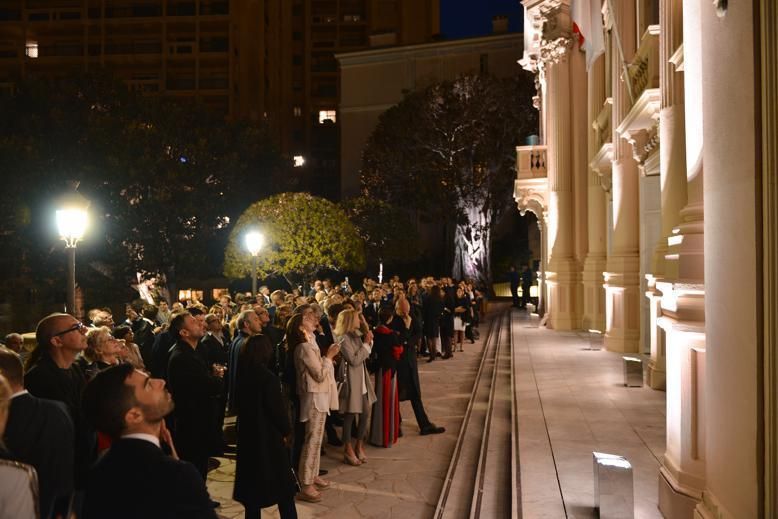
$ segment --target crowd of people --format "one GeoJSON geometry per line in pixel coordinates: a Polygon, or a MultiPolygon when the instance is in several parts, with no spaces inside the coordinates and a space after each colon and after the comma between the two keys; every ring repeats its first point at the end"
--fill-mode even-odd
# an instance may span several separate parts
{"type": "Polygon", "coordinates": [[[109,308],[90,309],[85,323],[68,314],[51,314],[38,322],[35,347],[27,351],[19,334],[9,334],[0,352],[0,491],[0,518],[214,518],[218,504],[209,497],[205,482],[215,457],[235,448],[236,464],[233,498],[244,505],[246,518],[260,518],[262,508],[277,505],[282,519],[297,518],[295,499],[317,503],[330,484],[320,466],[323,441],[343,449],[343,462],[356,467],[368,462],[366,444],[391,448],[403,434],[399,401],[410,401],[421,435],[445,433],[429,419],[423,405],[416,358],[450,359],[476,338],[485,307],[483,295],[470,283],[447,278],[395,279],[382,283],[366,278],[358,289],[321,279],[288,292],[261,287],[257,294],[224,295],[210,308],[195,300],[154,305],[138,300],[126,305],[124,320],[117,324],[109,308]],[[235,447],[225,441],[225,419],[235,414],[237,425],[235,447]]]}

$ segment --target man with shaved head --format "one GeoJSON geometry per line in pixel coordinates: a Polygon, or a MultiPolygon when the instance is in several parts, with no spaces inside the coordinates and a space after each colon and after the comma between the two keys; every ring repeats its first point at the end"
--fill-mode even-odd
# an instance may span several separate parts
{"type": "Polygon", "coordinates": [[[95,457],[96,438],[91,428],[87,425],[82,412],[81,397],[86,381],[85,375],[75,361],[78,354],[87,347],[86,337],[87,327],[73,316],[67,314],[55,313],[42,319],[36,329],[36,345],[27,360],[27,369],[24,380],[25,388],[34,396],[62,402],[66,406],[75,427],[75,490],[81,489],[85,480],[86,472],[95,457]]]}

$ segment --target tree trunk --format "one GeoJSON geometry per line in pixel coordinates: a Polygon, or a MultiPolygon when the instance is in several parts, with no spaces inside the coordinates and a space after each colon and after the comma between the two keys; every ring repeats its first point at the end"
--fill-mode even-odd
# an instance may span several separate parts
{"type": "Polygon", "coordinates": [[[457,225],[454,242],[455,246],[454,263],[451,276],[468,278],[478,286],[490,290],[491,275],[490,258],[490,252],[491,234],[489,213],[479,206],[465,206],[464,210],[469,223],[462,225],[457,225]]]}

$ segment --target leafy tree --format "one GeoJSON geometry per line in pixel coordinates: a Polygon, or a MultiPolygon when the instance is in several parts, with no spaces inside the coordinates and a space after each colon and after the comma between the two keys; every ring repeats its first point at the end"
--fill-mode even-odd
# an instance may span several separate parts
{"type": "Polygon", "coordinates": [[[264,234],[265,242],[257,260],[258,274],[263,277],[271,275],[281,275],[294,287],[294,282],[313,277],[320,269],[345,270],[363,270],[365,265],[364,243],[354,226],[343,211],[335,204],[307,193],[283,193],[254,203],[240,217],[232,228],[225,255],[224,274],[230,278],[240,278],[251,274],[253,260],[243,244],[247,230],[258,229],[264,234]]]}
{"type": "Polygon", "coordinates": [[[419,239],[415,226],[407,211],[389,204],[383,200],[359,196],[340,202],[342,207],[364,241],[368,260],[376,263],[380,260],[393,263],[406,263],[415,259],[408,253],[418,249],[419,239]]]}
{"type": "Polygon", "coordinates": [[[515,146],[537,128],[537,114],[531,103],[535,90],[531,76],[522,72],[519,76],[501,79],[479,75],[462,76],[456,80],[434,84],[423,90],[407,94],[404,100],[383,113],[363,152],[361,179],[363,195],[418,212],[431,221],[455,228],[453,244],[453,275],[468,277],[488,287],[491,280],[490,258],[491,226],[511,203],[512,186],[515,176],[515,146]]]}
{"type": "Polygon", "coordinates": [[[0,223],[0,245],[17,253],[2,265],[6,291],[18,290],[18,280],[24,278],[27,285],[58,287],[64,278],[64,258],[52,224],[54,198],[64,189],[66,179],[81,180],[80,191],[91,200],[92,227],[78,250],[77,279],[88,291],[91,305],[121,298],[138,271],[148,276],[164,275],[172,286],[177,278],[210,276],[220,273],[230,224],[257,198],[284,190],[284,168],[264,126],[241,122],[228,122],[196,102],[137,96],[108,74],[101,72],[57,81],[34,79],[23,83],[12,97],[0,99],[0,173],[5,182],[0,205],[9,218],[0,223]],[[105,298],[91,297],[98,290],[105,291],[105,298]]]}

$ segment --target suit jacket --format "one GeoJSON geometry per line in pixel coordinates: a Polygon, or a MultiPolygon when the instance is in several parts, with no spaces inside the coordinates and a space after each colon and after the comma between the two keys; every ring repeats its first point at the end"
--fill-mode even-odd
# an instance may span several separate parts
{"type": "Polygon", "coordinates": [[[203,478],[190,463],[176,460],[168,456],[156,445],[146,440],[125,438],[117,440],[95,465],[90,472],[86,488],[83,512],[83,519],[216,519],[203,478]]]}
{"type": "Polygon", "coordinates": [[[62,447],[73,445],[74,439],[74,426],[66,407],[63,403],[36,397],[26,392],[13,398],[10,403],[9,416],[4,438],[6,446],[17,460],[30,465],[37,471],[39,483],[39,498],[41,517],[48,518],[55,498],[69,496],[74,490],[73,478],[74,474],[74,449],[62,447]]]}
{"type": "Polygon", "coordinates": [[[178,342],[171,351],[168,368],[168,386],[175,404],[175,409],[173,414],[176,445],[182,458],[188,460],[207,459],[210,452],[209,442],[205,441],[212,433],[216,418],[213,406],[213,399],[219,395],[222,382],[219,378],[212,376],[207,365],[194,349],[184,342],[178,342]]]}
{"type": "Polygon", "coordinates": [[[379,315],[380,308],[383,306],[380,302],[378,305],[378,309],[375,308],[375,303],[371,301],[367,303],[363,310],[363,314],[371,330],[380,324],[379,315]]]}

